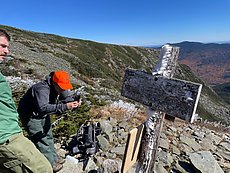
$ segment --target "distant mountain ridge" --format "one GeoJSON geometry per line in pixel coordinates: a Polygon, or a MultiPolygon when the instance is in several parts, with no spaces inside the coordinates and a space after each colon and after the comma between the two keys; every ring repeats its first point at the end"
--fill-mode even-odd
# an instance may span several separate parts
{"type": "Polygon", "coordinates": [[[179,43],[173,44],[179,47],[180,47],[179,61],[181,64],[185,64],[189,66],[193,71],[193,72],[199,76],[210,85],[216,85],[225,83],[230,82],[230,43],[216,44],[218,43],[206,43],[206,44],[198,42],[183,42],[179,43]]]}

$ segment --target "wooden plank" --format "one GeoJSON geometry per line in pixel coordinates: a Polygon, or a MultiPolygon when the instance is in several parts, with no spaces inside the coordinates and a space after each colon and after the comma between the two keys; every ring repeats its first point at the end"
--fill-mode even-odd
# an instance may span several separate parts
{"type": "Polygon", "coordinates": [[[142,124],[136,128],[133,129],[129,132],[127,140],[126,147],[123,160],[121,171],[121,173],[125,173],[126,172],[136,163],[138,156],[140,146],[141,142],[142,135],[144,127],[144,124],[142,124]]]}
{"type": "Polygon", "coordinates": [[[201,91],[202,85],[197,83],[190,82],[182,80],[164,77],[163,76],[155,75],[150,74],[143,71],[127,69],[125,75],[121,95],[141,103],[145,105],[150,107],[155,110],[161,111],[175,117],[181,118],[181,119],[192,122],[194,118],[195,111],[197,106],[197,104],[201,91]]]}

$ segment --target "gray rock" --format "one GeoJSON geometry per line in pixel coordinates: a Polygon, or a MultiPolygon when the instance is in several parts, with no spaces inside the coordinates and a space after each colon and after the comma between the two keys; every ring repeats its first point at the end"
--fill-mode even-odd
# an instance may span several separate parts
{"type": "Polygon", "coordinates": [[[173,146],[172,149],[172,153],[178,155],[179,157],[180,153],[180,150],[175,146],[173,146]]]}
{"type": "Polygon", "coordinates": [[[213,156],[210,151],[198,151],[200,152],[191,153],[189,156],[191,162],[197,170],[198,170],[202,173],[224,173],[224,172],[219,165],[213,156]]]}
{"type": "Polygon", "coordinates": [[[158,144],[160,148],[167,150],[169,150],[169,142],[167,138],[166,139],[160,138],[159,140],[159,144],[158,144]]]}
{"type": "Polygon", "coordinates": [[[99,156],[94,156],[94,162],[98,165],[102,165],[104,160],[104,158],[99,156]]]}
{"type": "Polygon", "coordinates": [[[128,131],[129,127],[127,121],[121,121],[123,122],[119,123],[119,127],[125,129],[125,131],[128,131]]]}
{"type": "Polygon", "coordinates": [[[218,144],[227,150],[230,151],[230,143],[226,142],[220,142],[222,143],[218,144]]]}
{"type": "Polygon", "coordinates": [[[201,146],[196,142],[194,138],[190,138],[185,136],[181,136],[180,139],[182,143],[184,143],[190,147],[195,151],[197,151],[201,149],[201,146]]]}
{"type": "Polygon", "coordinates": [[[101,135],[98,135],[97,138],[99,142],[100,146],[101,149],[104,150],[108,150],[109,146],[109,142],[106,138],[101,135]]]}
{"type": "Polygon", "coordinates": [[[122,147],[115,147],[110,150],[110,152],[114,153],[118,155],[124,155],[125,147],[126,146],[122,147]]]}
{"type": "Polygon", "coordinates": [[[177,129],[176,128],[172,126],[168,126],[168,129],[173,132],[176,133],[177,131],[177,129]]]}
{"type": "Polygon", "coordinates": [[[154,172],[159,173],[168,173],[168,172],[164,167],[163,165],[165,165],[161,162],[156,162],[154,166],[154,172]]]}
{"type": "Polygon", "coordinates": [[[199,138],[204,138],[205,136],[205,132],[197,131],[195,131],[191,134],[199,138]]]}
{"type": "Polygon", "coordinates": [[[202,149],[206,150],[215,151],[217,147],[218,146],[213,145],[213,141],[211,139],[207,138],[203,138],[200,142],[199,144],[201,145],[202,149]]]}
{"type": "Polygon", "coordinates": [[[104,173],[113,173],[117,171],[119,171],[120,173],[122,161],[121,160],[117,160],[107,159],[103,162],[103,166],[102,164],[104,171],[104,173]]]}
{"type": "Polygon", "coordinates": [[[157,161],[158,161],[163,163],[163,167],[164,166],[170,167],[173,161],[173,158],[170,153],[167,152],[160,149],[157,154],[157,161]]]}
{"type": "Polygon", "coordinates": [[[167,137],[165,133],[166,132],[161,132],[160,134],[160,138],[165,139],[167,139],[167,137]]]}
{"type": "Polygon", "coordinates": [[[211,133],[207,135],[207,138],[212,139],[214,145],[218,145],[222,140],[222,138],[218,136],[213,133],[211,133]]]}
{"type": "Polygon", "coordinates": [[[109,133],[107,134],[110,144],[112,142],[116,142],[117,140],[116,133],[114,132],[109,133]]]}
{"type": "Polygon", "coordinates": [[[92,159],[90,157],[88,161],[80,162],[78,160],[71,156],[69,156],[66,160],[66,161],[63,165],[63,169],[59,171],[61,172],[59,173],[67,173],[74,172],[83,173],[88,172],[93,170],[97,170],[98,168],[92,159]]]}
{"type": "Polygon", "coordinates": [[[100,122],[100,126],[103,132],[107,134],[111,133],[113,128],[111,124],[110,124],[108,120],[101,120],[100,122]]]}
{"type": "Polygon", "coordinates": [[[225,173],[230,173],[230,162],[220,162],[219,160],[218,164],[221,166],[225,173]]]}
{"type": "Polygon", "coordinates": [[[179,146],[182,146],[180,148],[181,152],[186,153],[184,154],[188,155],[193,152],[193,149],[189,146],[183,143],[179,146]]]}
{"type": "Polygon", "coordinates": [[[226,151],[223,151],[219,149],[217,151],[219,152],[217,153],[223,157],[221,158],[225,158],[223,159],[230,161],[230,152],[226,151]]]}

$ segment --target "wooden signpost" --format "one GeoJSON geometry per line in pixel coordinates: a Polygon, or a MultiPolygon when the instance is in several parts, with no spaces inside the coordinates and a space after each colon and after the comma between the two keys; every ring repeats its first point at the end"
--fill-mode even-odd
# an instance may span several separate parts
{"type": "MultiPolygon", "coordinates": [[[[122,168],[126,168],[121,171],[124,173],[130,167],[134,164],[137,159],[139,161],[137,165],[136,172],[145,173],[153,173],[154,169],[154,165],[158,146],[158,141],[162,127],[165,113],[171,116],[176,117],[191,122],[193,122],[196,109],[201,91],[202,85],[195,83],[182,80],[174,79],[172,78],[175,72],[177,61],[176,63],[179,53],[179,48],[168,45],[164,45],[161,51],[160,58],[155,68],[151,74],[141,71],[128,69],[125,74],[124,81],[121,95],[141,103],[145,105],[149,106],[148,113],[148,118],[145,124],[145,129],[143,132],[143,137],[140,136],[142,145],[140,152],[140,157],[135,160],[128,159],[124,157],[122,168]]],[[[125,156],[127,157],[127,152],[133,151],[128,148],[132,148],[133,143],[129,136],[127,144],[125,156]]],[[[132,155],[134,153],[129,153],[128,155],[132,155]]]]}
{"type": "Polygon", "coordinates": [[[198,101],[197,97],[200,93],[201,89],[201,85],[199,84],[177,79],[168,78],[161,76],[154,76],[145,72],[136,70],[126,70],[123,86],[122,95],[136,101],[148,106],[152,109],[155,110],[161,111],[175,117],[181,118],[181,119],[192,122],[194,118],[192,117],[194,116],[198,101]]]}

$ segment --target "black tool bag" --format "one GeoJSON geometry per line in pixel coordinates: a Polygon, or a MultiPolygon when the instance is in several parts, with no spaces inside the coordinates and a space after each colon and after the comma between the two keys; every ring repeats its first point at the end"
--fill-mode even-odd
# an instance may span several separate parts
{"type": "Polygon", "coordinates": [[[99,143],[96,137],[97,136],[101,133],[101,130],[100,125],[98,122],[86,121],[85,123],[81,125],[76,134],[69,144],[67,148],[67,151],[68,149],[70,155],[75,155],[80,154],[83,159],[98,152],[99,148],[100,148],[99,143]]]}

